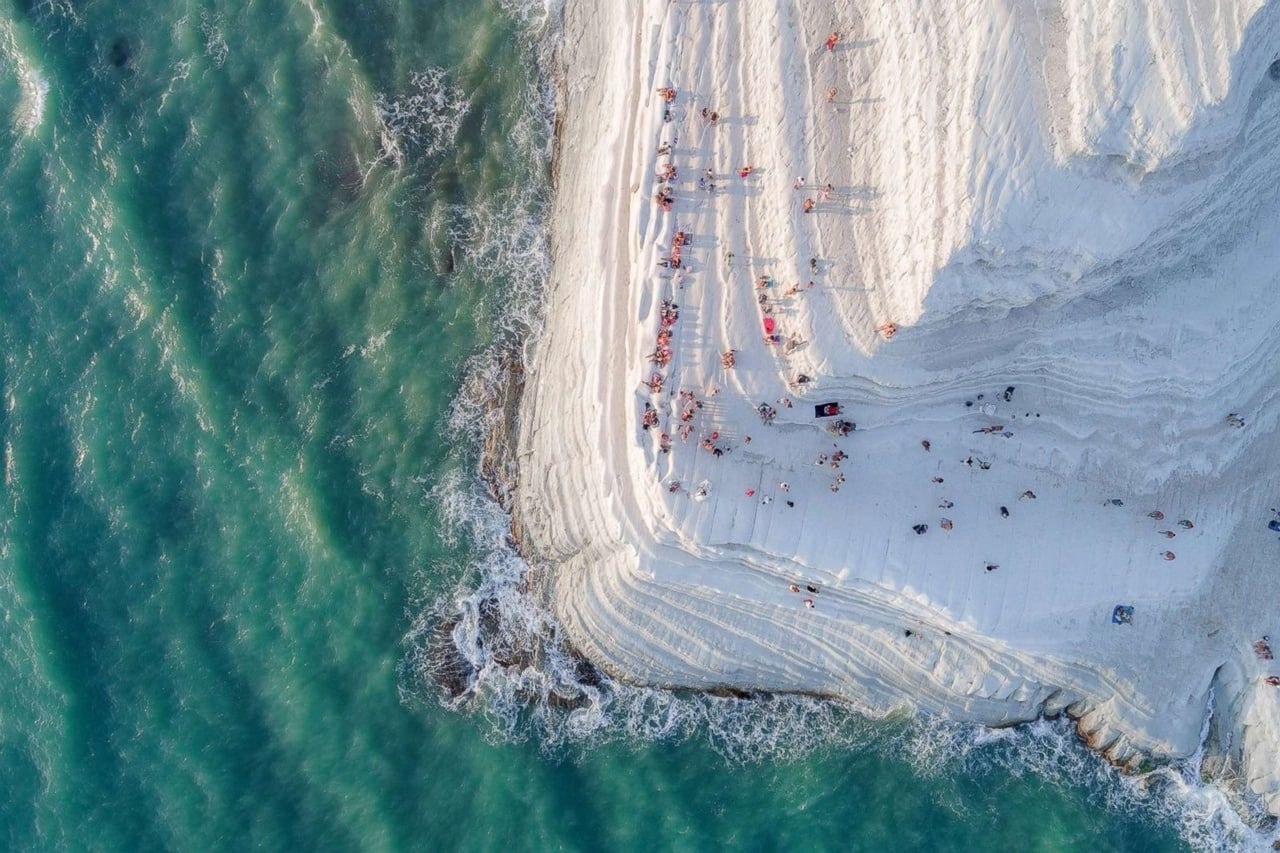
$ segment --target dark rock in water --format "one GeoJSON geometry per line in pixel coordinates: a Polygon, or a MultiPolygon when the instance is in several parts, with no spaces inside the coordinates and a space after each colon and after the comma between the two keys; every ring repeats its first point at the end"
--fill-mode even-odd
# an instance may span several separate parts
{"type": "Polygon", "coordinates": [[[1268,73],[1273,80],[1280,81],[1280,59],[1276,59],[1269,67],[1268,73]]]}
{"type": "Polygon", "coordinates": [[[118,36],[113,40],[108,53],[109,60],[114,67],[119,68],[127,67],[131,61],[132,55],[131,45],[125,36],[118,36]]]}
{"type": "Polygon", "coordinates": [[[459,621],[455,618],[441,621],[432,631],[428,655],[428,667],[432,678],[441,689],[445,691],[450,698],[457,698],[462,695],[469,689],[474,672],[471,666],[453,641],[452,633],[459,621]]]}
{"type": "Polygon", "coordinates": [[[584,658],[578,657],[575,669],[575,677],[578,683],[585,686],[598,687],[602,682],[602,675],[596,667],[584,658]]]}
{"type": "MultiPolygon", "coordinates": [[[[492,496],[504,509],[510,510],[512,506],[511,496],[517,479],[515,457],[517,409],[523,387],[523,365],[519,352],[514,350],[503,354],[500,380],[479,390],[487,397],[485,409],[490,412],[502,412],[486,436],[480,463],[480,473],[492,496]]],[[[513,518],[513,535],[518,543],[518,520],[513,518]]]]}
{"type": "MultiPolygon", "coordinates": [[[[571,646],[567,644],[563,647],[573,660],[574,671],[572,684],[559,686],[551,690],[545,697],[547,705],[554,708],[566,710],[573,710],[588,706],[591,700],[585,689],[600,687],[604,680],[603,673],[571,646]]],[[[524,697],[530,701],[536,701],[538,697],[531,695],[524,697]]]]}
{"type": "Polygon", "coordinates": [[[755,692],[726,686],[722,686],[707,691],[708,695],[719,698],[744,699],[753,699],[761,695],[755,692]]]}
{"type": "Polygon", "coordinates": [[[502,616],[497,603],[493,598],[484,598],[478,606],[481,636],[495,636],[499,630],[502,616]]]}
{"type": "Polygon", "coordinates": [[[465,262],[465,252],[461,253],[456,237],[457,231],[464,226],[457,215],[438,209],[426,220],[424,233],[426,250],[430,259],[432,270],[437,278],[444,279],[456,274],[461,263],[465,262]]]}
{"type": "MultiPolygon", "coordinates": [[[[585,707],[588,703],[587,697],[581,694],[576,694],[568,695],[555,691],[551,691],[546,698],[546,704],[550,707],[563,710],[575,710],[579,708],[585,707]]],[[[535,697],[526,697],[529,701],[533,701],[535,697]]]]}
{"type": "Polygon", "coordinates": [[[481,602],[478,609],[480,637],[489,639],[486,650],[495,664],[508,669],[522,670],[535,665],[535,650],[522,642],[508,637],[502,629],[503,616],[495,599],[490,598],[481,602]]]}

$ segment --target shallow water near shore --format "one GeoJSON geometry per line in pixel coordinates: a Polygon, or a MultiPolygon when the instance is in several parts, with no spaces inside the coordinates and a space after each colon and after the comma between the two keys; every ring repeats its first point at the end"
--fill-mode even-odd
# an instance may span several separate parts
{"type": "Polygon", "coordinates": [[[993,732],[917,720],[870,721],[832,704],[805,699],[719,699],[566,681],[546,619],[521,596],[522,566],[505,541],[505,520],[475,473],[486,422],[484,403],[502,356],[532,345],[545,273],[550,119],[546,60],[556,34],[546,7],[500,0],[417,3],[54,2],[0,4],[0,430],[4,468],[0,530],[0,838],[7,849],[462,849],[794,847],[861,849],[1169,850],[1254,843],[1216,792],[1169,771],[1144,793],[1079,746],[1064,723],[993,732]],[[481,603],[505,620],[498,629],[550,649],[537,670],[514,672],[489,659],[467,702],[443,701],[423,665],[435,620],[461,615],[456,641],[480,663],[481,603]],[[573,696],[571,704],[545,702],[548,691],[573,696]]]}

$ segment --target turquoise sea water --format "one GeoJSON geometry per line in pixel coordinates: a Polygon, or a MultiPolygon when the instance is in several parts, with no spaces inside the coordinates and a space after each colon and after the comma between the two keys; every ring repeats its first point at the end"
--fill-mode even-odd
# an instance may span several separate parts
{"type": "Polygon", "coordinates": [[[555,17],[510,1],[0,0],[0,441],[0,844],[6,849],[545,849],[1170,850],[1224,836],[1219,798],[1170,774],[1155,794],[1135,792],[1055,724],[996,734],[916,720],[869,721],[812,700],[714,700],[563,680],[552,649],[526,672],[494,661],[495,642],[532,643],[552,630],[520,594],[521,567],[504,542],[504,520],[475,475],[485,389],[501,353],[532,344],[543,276],[550,126],[545,71],[555,17]],[[428,671],[434,625],[460,616],[453,640],[483,669],[462,701],[443,700],[428,671]]]}

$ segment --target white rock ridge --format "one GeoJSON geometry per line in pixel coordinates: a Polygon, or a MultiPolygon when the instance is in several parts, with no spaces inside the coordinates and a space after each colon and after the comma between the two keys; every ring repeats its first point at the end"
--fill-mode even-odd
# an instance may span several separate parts
{"type": "Polygon", "coordinates": [[[1280,5],[1230,0],[1171,8],[1156,2],[894,4],[774,0],[718,3],[570,0],[566,10],[563,98],[548,326],[530,368],[522,409],[516,514],[530,558],[546,572],[552,604],[576,648],[620,678],[657,685],[824,693],[879,713],[906,706],[995,725],[1069,712],[1090,744],[1121,764],[1194,754],[1214,695],[1213,763],[1280,813],[1280,690],[1262,638],[1280,635],[1280,534],[1267,528],[1279,506],[1280,226],[1280,5]],[[842,436],[813,407],[830,401],[857,427],[842,436]],[[1116,605],[1133,608],[1131,622],[1115,621],[1116,605]],[[665,186],[671,210],[654,202],[665,186]]]}

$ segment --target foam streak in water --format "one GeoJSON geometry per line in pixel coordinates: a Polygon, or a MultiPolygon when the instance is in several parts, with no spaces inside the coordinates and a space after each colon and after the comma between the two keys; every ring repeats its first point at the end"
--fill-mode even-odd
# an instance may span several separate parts
{"type": "Polygon", "coordinates": [[[430,157],[443,152],[452,144],[470,105],[463,91],[450,81],[443,68],[431,68],[412,75],[405,91],[395,98],[377,97],[375,105],[382,128],[381,139],[384,157],[397,166],[402,166],[410,157],[430,157]]]}
{"type": "Polygon", "coordinates": [[[11,75],[16,78],[20,95],[13,117],[13,126],[23,135],[34,135],[41,125],[44,117],[49,85],[26,54],[20,49],[11,22],[0,22],[0,75],[11,75]]]}

